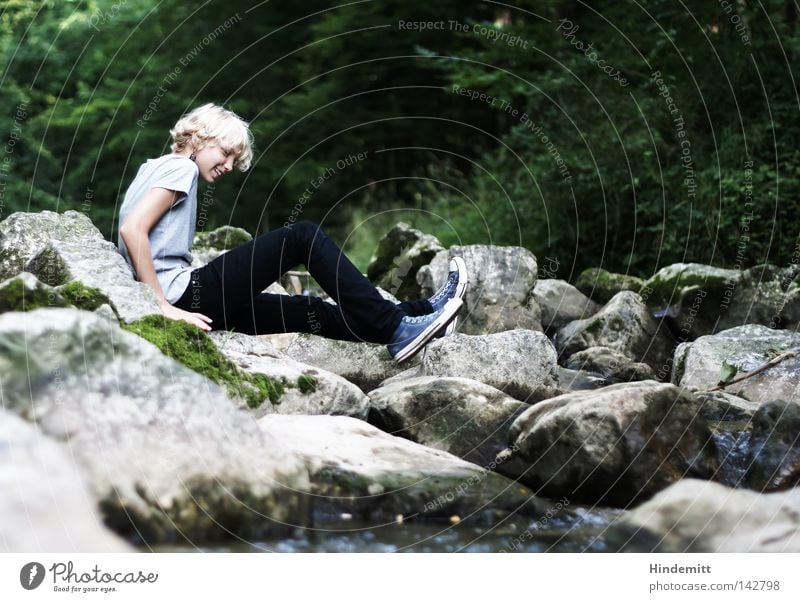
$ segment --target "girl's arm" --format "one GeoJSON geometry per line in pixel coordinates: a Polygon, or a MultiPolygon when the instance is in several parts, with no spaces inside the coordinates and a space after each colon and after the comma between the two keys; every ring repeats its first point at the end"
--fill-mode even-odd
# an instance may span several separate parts
{"type": "Polygon", "coordinates": [[[156,275],[149,240],[149,232],[174,203],[178,194],[174,191],[163,188],[152,188],[140,199],[121,225],[119,231],[126,247],[138,280],[148,285],[153,291],[163,314],[173,319],[183,320],[207,331],[210,330],[211,319],[201,313],[187,312],[171,305],[166,299],[156,275]]]}

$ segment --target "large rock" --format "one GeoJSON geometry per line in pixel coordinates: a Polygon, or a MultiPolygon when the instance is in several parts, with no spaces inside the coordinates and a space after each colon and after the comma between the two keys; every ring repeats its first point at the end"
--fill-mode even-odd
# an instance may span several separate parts
{"type": "MultiPolygon", "coordinates": [[[[774,330],[762,325],[744,325],[712,335],[701,337],[693,342],[680,344],[675,352],[672,382],[683,387],[705,390],[715,387],[720,380],[723,362],[736,367],[740,376],[761,366],[779,354],[788,351],[800,351],[800,334],[785,330],[774,330]]],[[[798,388],[800,381],[800,356],[795,356],[740,382],[726,387],[727,392],[752,401],[793,400],[798,401],[798,388]]]]}
{"type": "Polygon", "coordinates": [[[605,347],[619,352],[636,362],[646,363],[654,369],[659,379],[666,379],[671,371],[672,352],[674,347],[672,340],[652,317],[639,295],[630,291],[623,291],[614,296],[600,311],[590,318],[574,321],[559,331],[554,340],[561,363],[566,362],[574,353],[594,347],[605,347]]]}
{"type": "Polygon", "coordinates": [[[548,335],[554,335],[556,331],[573,321],[590,317],[599,311],[601,306],[588,298],[576,288],[565,281],[554,279],[539,279],[536,283],[533,294],[541,310],[541,322],[548,335]]]}
{"type": "Polygon", "coordinates": [[[581,273],[576,280],[575,287],[582,293],[592,300],[601,304],[607,303],[618,293],[622,291],[632,291],[638,293],[645,281],[633,275],[612,273],[600,268],[588,268],[581,273]]]}
{"type": "Polygon", "coordinates": [[[440,242],[433,236],[412,228],[401,221],[381,239],[367,269],[367,276],[375,284],[385,289],[394,296],[404,299],[416,299],[420,297],[420,288],[416,278],[419,269],[430,262],[437,253],[445,249],[440,242]]]}
{"type": "Polygon", "coordinates": [[[750,439],[750,457],[747,465],[748,469],[745,481],[747,486],[758,491],[773,491],[784,490],[800,486],[800,404],[786,401],[776,401],[763,403],[754,414],[752,420],[752,433],[750,439]]]}
{"type": "Polygon", "coordinates": [[[422,369],[420,375],[469,378],[492,386],[519,400],[531,403],[559,394],[556,351],[549,339],[541,332],[526,330],[513,330],[488,335],[476,336],[458,334],[433,341],[427,346],[422,359],[422,369]]]}
{"type": "Polygon", "coordinates": [[[237,333],[215,332],[210,335],[219,350],[238,367],[250,373],[262,374],[283,383],[285,391],[277,402],[261,404],[255,412],[256,419],[267,413],[312,415],[321,414],[350,416],[366,420],[369,409],[369,398],[355,385],[335,374],[294,360],[280,353],[260,338],[237,333]]]}
{"type": "Polygon", "coordinates": [[[226,225],[211,231],[202,231],[196,232],[192,247],[193,267],[200,267],[215,259],[225,252],[249,241],[252,240],[252,236],[245,230],[241,228],[226,225]]]}
{"type": "Polygon", "coordinates": [[[478,245],[452,247],[437,254],[429,265],[420,269],[416,278],[421,286],[421,296],[431,296],[446,279],[451,258],[457,256],[463,257],[469,273],[469,285],[465,298],[465,306],[461,311],[460,332],[467,334],[486,334],[515,329],[541,330],[541,313],[533,293],[537,278],[537,264],[535,256],[529,250],[519,247],[506,247],[478,245]]]}
{"type": "Polygon", "coordinates": [[[704,419],[698,415],[700,402],[691,395],[670,384],[646,381],[608,386],[598,390],[573,392],[536,404],[516,419],[511,429],[509,441],[517,448],[517,454],[527,460],[530,466],[523,480],[550,497],[567,496],[571,499],[622,506],[646,499],[676,480],[687,477],[712,478],[716,469],[716,455],[710,431],[704,419]]]}
{"type": "Polygon", "coordinates": [[[381,382],[402,372],[408,368],[419,364],[419,356],[399,366],[389,355],[385,346],[346,341],[335,340],[304,333],[290,333],[287,334],[266,335],[259,337],[271,345],[278,351],[295,360],[327,371],[339,375],[359,387],[362,391],[367,392],[377,387],[381,382]]]}
{"type": "Polygon", "coordinates": [[[98,503],[107,524],[120,534],[154,543],[186,538],[194,543],[236,536],[254,538],[280,533],[286,523],[303,524],[307,519],[307,500],[296,491],[307,484],[307,474],[301,462],[260,431],[253,417],[236,409],[236,404],[214,383],[163,355],[155,346],[91,313],[68,309],[42,309],[31,312],[0,314],[0,381],[5,408],[37,423],[48,436],[69,442],[71,451],[98,503]]]}
{"type": "Polygon", "coordinates": [[[90,240],[102,241],[104,237],[85,214],[75,211],[70,211],[60,214],[50,211],[44,211],[37,213],[15,212],[0,223],[0,281],[9,278],[23,271],[28,262],[51,240],[58,240],[68,242],[78,242],[90,240]]]}
{"type": "Polygon", "coordinates": [[[634,361],[629,357],[621,352],[607,347],[589,347],[589,348],[573,353],[565,363],[566,368],[577,370],[581,370],[600,375],[609,382],[624,382],[655,379],[656,375],[654,370],[646,364],[634,361]]]}
{"type": "Polygon", "coordinates": [[[30,272],[43,282],[52,286],[64,285],[72,281],[78,281],[87,286],[97,289],[110,299],[120,317],[129,322],[148,314],[160,313],[153,292],[144,284],[135,281],[130,268],[112,243],[105,241],[99,231],[84,214],[69,210],[63,214],[44,211],[40,213],[14,213],[0,224],[0,280],[13,276],[23,271],[30,272]]]}
{"type": "Polygon", "coordinates": [[[700,414],[707,422],[711,431],[717,453],[718,469],[714,480],[727,486],[736,487],[744,486],[745,476],[753,461],[752,437],[753,433],[753,418],[760,405],[721,391],[699,393],[695,395],[702,403],[700,414]]]}
{"type": "Polygon", "coordinates": [[[311,491],[315,496],[315,507],[318,513],[327,508],[330,513],[347,512],[359,518],[372,521],[391,521],[399,514],[405,518],[427,518],[448,521],[452,516],[493,521],[518,511],[524,515],[536,515],[546,511],[547,501],[536,498],[528,489],[495,473],[464,461],[450,454],[423,446],[403,438],[389,435],[370,425],[350,417],[316,416],[289,416],[267,415],[258,422],[261,428],[281,446],[304,458],[311,477],[311,491]]]}
{"type": "Polygon", "coordinates": [[[388,432],[401,435],[419,443],[451,453],[465,460],[514,476],[518,475],[522,465],[496,461],[497,454],[508,447],[508,435],[511,424],[529,406],[487,385],[464,378],[419,377],[388,384],[370,392],[371,406],[369,422],[388,432]]]}
{"type": "Polygon", "coordinates": [[[52,287],[42,282],[32,274],[26,272],[22,272],[0,283],[0,313],[11,311],[29,311],[41,308],[49,308],[72,307],[89,311],[95,311],[114,322],[118,321],[117,315],[111,307],[109,299],[97,289],[91,289],[76,281],[57,287],[52,287]]]}
{"type": "Polygon", "coordinates": [[[3,551],[17,553],[92,552],[111,552],[132,551],[124,542],[104,527],[82,481],[82,476],[73,463],[68,446],[62,445],[43,436],[36,427],[5,411],[0,409],[0,509],[0,539],[3,551]]]}
{"type": "Polygon", "coordinates": [[[725,306],[720,319],[718,331],[749,323],[761,324],[773,328],[797,330],[800,323],[800,266],[796,264],[781,268],[771,265],[756,266],[742,272],[730,302],[725,306]]]}
{"type": "Polygon", "coordinates": [[[741,274],[738,270],[725,269],[696,263],[678,263],[664,267],[645,282],[641,289],[641,296],[649,306],[659,309],[673,322],[675,331],[681,340],[691,340],[718,330],[720,321],[724,316],[738,285],[741,274]]]}
{"type": "Polygon", "coordinates": [[[132,322],[146,315],[159,314],[160,310],[152,290],[146,285],[134,279],[131,269],[112,243],[91,238],[76,242],[67,242],[52,240],[39,250],[26,266],[26,271],[31,272],[44,282],[52,286],[63,285],[73,281],[78,281],[85,285],[99,290],[110,300],[121,319],[127,322],[132,322]]]}
{"type": "Polygon", "coordinates": [[[611,537],[625,543],[625,549],[637,552],[735,552],[800,552],[800,489],[793,489],[785,493],[760,494],[744,490],[735,490],[713,482],[685,479],[671,486],[631,512],[627,513],[611,532],[611,537]]]}

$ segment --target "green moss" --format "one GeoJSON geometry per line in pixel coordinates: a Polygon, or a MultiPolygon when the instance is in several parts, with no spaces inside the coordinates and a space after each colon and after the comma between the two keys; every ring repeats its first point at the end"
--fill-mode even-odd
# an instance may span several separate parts
{"type": "Polygon", "coordinates": [[[686,264],[682,269],[680,265],[670,266],[661,270],[643,284],[640,292],[648,305],[658,307],[678,303],[689,293],[702,290],[714,298],[718,297],[724,289],[738,273],[733,271],[697,264],[686,264]],[[679,271],[673,268],[681,268],[679,271]]]}
{"type": "Polygon", "coordinates": [[[628,290],[639,292],[643,284],[643,280],[634,276],[612,273],[600,268],[589,268],[581,273],[574,284],[581,292],[597,302],[606,303],[616,294],[621,291],[628,290]]]}
{"type": "Polygon", "coordinates": [[[30,311],[40,308],[69,307],[70,303],[54,290],[40,285],[33,289],[26,287],[22,278],[15,278],[6,282],[0,289],[0,313],[19,311],[30,311]]]}
{"type": "Polygon", "coordinates": [[[90,311],[94,311],[104,304],[113,305],[107,296],[98,289],[84,285],[81,281],[74,280],[56,289],[59,293],[73,305],[79,309],[90,311]]]}
{"type": "Polygon", "coordinates": [[[252,240],[252,236],[244,229],[230,226],[223,226],[209,232],[200,232],[196,234],[194,246],[202,248],[212,248],[220,250],[229,250],[252,240]]]}
{"type": "Polygon", "coordinates": [[[301,392],[305,394],[312,393],[316,391],[318,387],[318,379],[314,376],[310,374],[304,374],[297,378],[297,386],[301,392]]]}
{"type": "Polygon", "coordinates": [[[138,335],[157,346],[163,353],[225,388],[231,395],[245,400],[249,407],[254,408],[259,406],[267,399],[276,404],[285,390],[285,384],[259,374],[250,374],[239,369],[220,353],[209,337],[198,328],[185,322],[173,320],[159,315],[151,315],[129,324],[123,324],[123,328],[138,335]]]}

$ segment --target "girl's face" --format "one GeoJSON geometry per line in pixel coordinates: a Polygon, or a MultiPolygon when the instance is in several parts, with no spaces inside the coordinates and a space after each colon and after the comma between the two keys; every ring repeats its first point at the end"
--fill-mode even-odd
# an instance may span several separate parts
{"type": "Polygon", "coordinates": [[[196,152],[195,162],[198,167],[200,176],[208,183],[212,183],[226,174],[232,171],[236,155],[233,150],[220,145],[215,142],[210,142],[205,146],[196,152]]]}

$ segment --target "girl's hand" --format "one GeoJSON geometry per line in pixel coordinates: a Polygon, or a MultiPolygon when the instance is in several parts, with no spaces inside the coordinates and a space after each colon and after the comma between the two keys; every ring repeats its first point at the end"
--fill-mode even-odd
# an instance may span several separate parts
{"type": "Polygon", "coordinates": [[[200,313],[186,311],[176,307],[165,301],[159,304],[163,315],[169,318],[177,320],[181,320],[193,325],[207,332],[212,329],[209,325],[212,321],[210,318],[200,313]]]}

